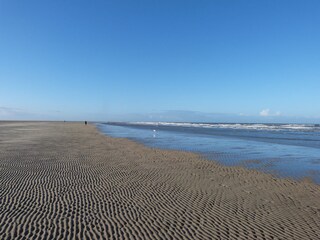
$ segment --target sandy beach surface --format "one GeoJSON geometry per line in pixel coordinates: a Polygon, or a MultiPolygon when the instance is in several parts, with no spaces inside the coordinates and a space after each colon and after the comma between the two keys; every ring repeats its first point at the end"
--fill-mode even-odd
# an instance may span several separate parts
{"type": "Polygon", "coordinates": [[[117,139],[104,136],[97,131],[94,126],[76,123],[14,122],[0,122],[0,239],[320,239],[320,186],[308,181],[297,182],[292,180],[275,178],[270,175],[238,167],[228,167],[206,160],[195,154],[183,152],[151,149],[125,139],[117,139]]]}

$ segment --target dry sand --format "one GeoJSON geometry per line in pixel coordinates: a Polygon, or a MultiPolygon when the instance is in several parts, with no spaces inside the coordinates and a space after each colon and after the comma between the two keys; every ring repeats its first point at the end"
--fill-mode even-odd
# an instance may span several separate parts
{"type": "Polygon", "coordinates": [[[92,126],[87,126],[77,123],[4,123],[0,124],[0,239],[320,239],[320,186],[309,182],[297,182],[292,180],[276,179],[270,175],[238,167],[226,167],[211,161],[207,161],[192,153],[151,149],[125,139],[116,139],[103,136],[92,126]]]}

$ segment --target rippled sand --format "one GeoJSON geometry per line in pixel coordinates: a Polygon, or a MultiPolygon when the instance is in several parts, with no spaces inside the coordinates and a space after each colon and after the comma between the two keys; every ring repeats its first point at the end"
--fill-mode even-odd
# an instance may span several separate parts
{"type": "Polygon", "coordinates": [[[204,160],[194,154],[182,152],[150,149],[136,143],[123,139],[114,139],[103,136],[91,125],[87,126],[77,123],[20,123],[0,122],[0,239],[320,239],[320,186],[307,181],[301,182],[274,178],[270,175],[238,167],[225,167],[213,162],[204,160]]]}

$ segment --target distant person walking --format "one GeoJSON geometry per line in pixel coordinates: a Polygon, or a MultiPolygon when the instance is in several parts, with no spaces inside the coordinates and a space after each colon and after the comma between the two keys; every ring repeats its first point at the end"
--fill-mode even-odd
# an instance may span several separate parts
{"type": "Polygon", "coordinates": [[[87,121],[85,121],[85,125],[87,125],[87,121]]]}

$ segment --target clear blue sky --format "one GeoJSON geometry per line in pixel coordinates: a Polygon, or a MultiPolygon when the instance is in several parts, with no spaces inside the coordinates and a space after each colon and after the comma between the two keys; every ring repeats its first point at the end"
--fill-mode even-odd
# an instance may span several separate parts
{"type": "Polygon", "coordinates": [[[320,122],[320,1],[270,0],[192,0],[134,0],[104,0],[98,1],[64,0],[46,1],[0,0],[0,119],[103,120],[147,120],[276,121],[320,122]]]}

